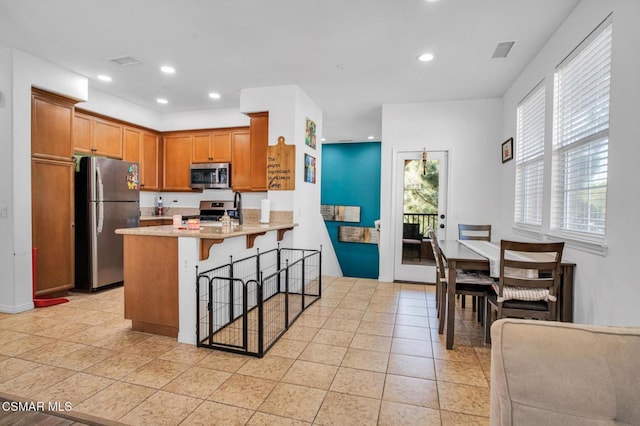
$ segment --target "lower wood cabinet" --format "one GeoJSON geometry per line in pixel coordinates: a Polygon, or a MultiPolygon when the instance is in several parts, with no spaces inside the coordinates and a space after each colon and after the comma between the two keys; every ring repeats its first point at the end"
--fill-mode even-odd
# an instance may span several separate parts
{"type": "Polygon", "coordinates": [[[70,161],[57,161],[32,157],[32,246],[37,249],[36,275],[36,296],[41,296],[63,292],[74,287],[74,240],[75,236],[74,227],[74,164],[70,161]]]}
{"type": "Polygon", "coordinates": [[[124,304],[125,318],[132,320],[132,330],[177,337],[179,325],[178,304],[178,238],[168,237],[154,237],[151,245],[149,237],[130,235],[124,235],[124,304]]]}

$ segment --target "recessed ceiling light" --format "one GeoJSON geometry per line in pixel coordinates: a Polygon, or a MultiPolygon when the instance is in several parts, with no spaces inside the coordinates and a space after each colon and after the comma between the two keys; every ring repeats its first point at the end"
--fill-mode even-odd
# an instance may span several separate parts
{"type": "Polygon", "coordinates": [[[168,100],[163,98],[157,98],[156,101],[161,104],[168,104],[168,100]]]}
{"type": "Polygon", "coordinates": [[[169,74],[171,74],[175,73],[175,69],[173,67],[169,66],[161,66],[160,68],[162,72],[169,74]]]}
{"type": "Polygon", "coordinates": [[[434,55],[430,53],[423,53],[425,54],[421,54],[418,58],[419,61],[424,62],[428,62],[433,60],[434,59],[434,55]]]}
{"type": "Polygon", "coordinates": [[[211,99],[220,99],[221,97],[220,93],[212,92],[208,94],[211,99]]]}
{"type": "Polygon", "coordinates": [[[439,0],[424,0],[427,2],[436,2],[439,0]]]}
{"type": "Polygon", "coordinates": [[[98,79],[105,82],[111,82],[112,80],[111,76],[103,75],[102,74],[97,76],[98,79]]]}
{"type": "Polygon", "coordinates": [[[370,137],[369,135],[367,139],[372,140],[374,139],[374,136],[370,135],[370,137]]]}

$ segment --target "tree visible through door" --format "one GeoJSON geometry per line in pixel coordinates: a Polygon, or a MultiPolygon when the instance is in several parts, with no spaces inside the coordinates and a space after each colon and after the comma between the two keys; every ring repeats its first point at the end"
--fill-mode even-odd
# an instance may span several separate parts
{"type": "Polygon", "coordinates": [[[402,228],[403,232],[402,241],[402,264],[435,265],[430,245],[426,238],[428,227],[438,228],[438,217],[440,161],[436,160],[409,159],[404,161],[403,206],[402,228]]]}

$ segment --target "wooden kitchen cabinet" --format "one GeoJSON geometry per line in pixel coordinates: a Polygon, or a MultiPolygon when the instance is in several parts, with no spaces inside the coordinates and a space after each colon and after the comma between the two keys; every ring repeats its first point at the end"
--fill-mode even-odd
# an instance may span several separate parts
{"type": "Polygon", "coordinates": [[[173,134],[164,136],[163,153],[164,166],[163,170],[162,189],[166,191],[191,191],[190,182],[190,168],[192,156],[192,135],[188,134],[173,134]]]}
{"type": "Polygon", "coordinates": [[[140,163],[142,167],[141,174],[142,183],[143,183],[142,189],[156,191],[161,189],[160,180],[160,172],[162,163],[160,143],[162,142],[159,134],[146,131],[143,131],[142,138],[142,154],[140,163]]]}
{"type": "Polygon", "coordinates": [[[139,128],[125,126],[123,129],[123,160],[139,163],[139,177],[141,190],[151,190],[156,191],[160,189],[159,171],[160,169],[160,148],[159,150],[160,139],[159,134],[139,128]]]}
{"type": "Polygon", "coordinates": [[[69,161],[72,159],[73,151],[71,140],[73,110],[74,106],[73,102],[61,97],[43,92],[34,89],[32,93],[32,119],[31,150],[32,156],[69,161]]]}
{"type": "Polygon", "coordinates": [[[231,183],[234,191],[251,191],[251,164],[250,141],[250,132],[248,131],[234,132],[232,139],[232,163],[231,170],[232,176],[231,183]]]}
{"type": "Polygon", "coordinates": [[[266,171],[267,163],[268,132],[269,120],[269,112],[261,112],[259,113],[252,113],[248,114],[250,118],[251,160],[251,191],[266,191],[267,185],[266,171]]]}
{"type": "Polygon", "coordinates": [[[35,275],[35,290],[36,296],[63,294],[69,289],[74,287],[74,247],[75,243],[74,220],[74,171],[72,133],[74,106],[75,101],[42,91],[33,88],[32,95],[31,139],[31,159],[32,247],[37,249],[37,255],[35,275]]]}
{"type": "Polygon", "coordinates": [[[239,191],[266,191],[266,173],[267,157],[268,135],[268,112],[262,112],[249,114],[251,120],[249,130],[232,132],[232,185],[234,190],[239,191]]]}
{"type": "Polygon", "coordinates": [[[32,246],[37,249],[36,274],[36,296],[62,293],[74,287],[74,268],[75,264],[74,251],[74,164],[70,161],[59,161],[32,157],[32,246]]]}
{"type": "Polygon", "coordinates": [[[194,133],[192,143],[192,163],[205,163],[209,162],[224,163],[231,161],[231,148],[232,132],[228,130],[215,131],[200,133],[194,133]]]}
{"type": "Polygon", "coordinates": [[[92,134],[93,124],[93,118],[90,116],[76,112],[73,119],[73,147],[75,152],[91,154],[92,152],[92,142],[93,138],[92,134]]]}
{"type": "Polygon", "coordinates": [[[123,125],[117,122],[75,111],[73,126],[74,130],[73,145],[76,152],[102,156],[119,159],[123,159],[123,125]]]}

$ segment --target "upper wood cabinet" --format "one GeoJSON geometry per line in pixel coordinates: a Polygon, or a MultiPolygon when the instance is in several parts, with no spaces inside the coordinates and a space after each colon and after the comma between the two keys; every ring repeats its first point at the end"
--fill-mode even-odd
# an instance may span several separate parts
{"type": "Polygon", "coordinates": [[[232,139],[232,162],[231,171],[232,177],[231,182],[233,190],[238,191],[251,191],[251,163],[250,140],[250,131],[242,131],[234,132],[232,139]]]}
{"type": "Polygon", "coordinates": [[[191,191],[190,182],[190,169],[192,153],[192,135],[188,134],[173,134],[164,136],[163,151],[163,155],[164,165],[163,170],[162,189],[166,191],[191,191]]]}
{"type": "Polygon", "coordinates": [[[232,132],[228,130],[217,130],[213,131],[193,134],[192,147],[192,163],[223,162],[231,162],[231,146],[232,132]]]}
{"type": "Polygon", "coordinates": [[[75,111],[73,127],[74,131],[73,145],[76,152],[84,153],[103,156],[120,159],[123,159],[123,125],[117,122],[75,111]]]}
{"type": "Polygon", "coordinates": [[[248,114],[250,118],[251,157],[251,191],[266,191],[267,187],[267,179],[266,175],[267,161],[268,134],[269,122],[269,112],[261,112],[248,114]]]}
{"type": "Polygon", "coordinates": [[[72,138],[72,121],[74,105],[71,101],[52,94],[42,93],[34,90],[32,94],[32,119],[31,150],[32,156],[70,161],[73,155],[72,138]]]}
{"type": "Polygon", "coordinates": [[[267,157],[268,135],[268,112],[248,114],[251,118],[249,130],[232,132],[232,185],[234,190],[239,191],[266,191],[266,173],[267,157]]]}
{"type": "Polygon", "coordinates": [[[137,162],[140,168],[139,172],[140,186],[141,190],[152,190],[156,191],[160,189],[160,181],[159,177],[160,167],[160,139],[159,134],[139,128],[125,126],[123,129],[123,160],[128,161],[137,162]]]}
{"type": "Polygon", "coordinates": [[[142,168],[141,172],[142,186],[142,190],[161,190],[160,177],[160,173],[162,165],[161,152],[160,144],[161,140],[159,134],[146,131],[143,131],[142,138],[142,151],[140,163],[142,168]]]}

